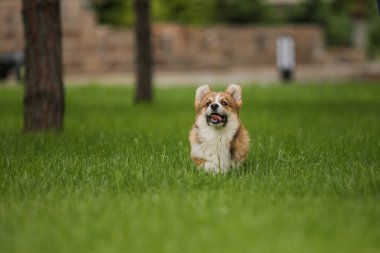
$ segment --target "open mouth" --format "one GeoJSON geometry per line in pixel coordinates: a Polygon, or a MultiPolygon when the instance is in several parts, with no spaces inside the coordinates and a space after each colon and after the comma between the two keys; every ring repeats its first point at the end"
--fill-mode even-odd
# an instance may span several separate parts
{"type": "Polygon", "coordinates": [[[224,125],[227,121],[227,117],[224,115],[222,115],[217,113],[213,113],[208,116],[207,117],[207,121],[212,124],[217,125],[223,123],[224,125]]]}

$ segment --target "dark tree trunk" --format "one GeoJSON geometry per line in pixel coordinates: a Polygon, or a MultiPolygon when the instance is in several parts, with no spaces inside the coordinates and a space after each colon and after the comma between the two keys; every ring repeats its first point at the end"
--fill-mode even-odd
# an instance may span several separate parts
{"type": "Polygon", "coordinates": [[[136,46],[137,51],[136,56],[136,64],[137,62],[136,75],[137,83],[135,99],[136,102],[151,101],[153,96],[152,91],[152,51],[151,40],[150,17],[150,0],[135,0],[134,4],[136,16],[136,24],[135,28],[136,46]]]}
{"type": "Polygon", "coordinates": [[[63,129],[64,100],[64,94],[62,70],[62,49],[61,40],[62,36],[60,14],[60,0],[22,0],[23,4],[23,15],[25,42],[26,69],[24,103],[24,130],[28,132],[48,130],[50,129],[59,130],[63,129]]]}

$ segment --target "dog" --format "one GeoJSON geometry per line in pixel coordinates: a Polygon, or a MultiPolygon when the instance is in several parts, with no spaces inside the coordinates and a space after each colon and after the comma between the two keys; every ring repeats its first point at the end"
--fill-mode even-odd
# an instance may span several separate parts
{"type": "Polygon", "coordinates": [[[224,92],[213,92],[207,84],[197,88],[195,98],[195,105],[196,115],[195,120],[189,135],[189,139],[191,147],[191,157],[194,163],[200,168],[208,172],[223,173],[228,171],[232,168],[239,166],[246,160],[249,149],[250,142],[250,138],[248,133],[241,122],[239,116],[239,112],[242,105],[242,91],[240,86],[235,84],[230,84],[224,92]]]}

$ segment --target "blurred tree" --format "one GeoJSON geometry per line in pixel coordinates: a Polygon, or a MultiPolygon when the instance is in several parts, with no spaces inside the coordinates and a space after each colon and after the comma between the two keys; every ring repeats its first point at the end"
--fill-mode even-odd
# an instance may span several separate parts
{"type": "Polygon", "coordinates": [[[350,14],[349,16],[348,4],[347,4],[350,0],[347,1],[337,0],[328,1],[324,0],[305,0],[302,4],[302,10],[294,16],[290,18],[290,21],[301,23],[315,23],[320,25],[325,28],[325,33],[327,41],[329,46],[349,45],[351,42],[351,32],[352,24],[350,14]]]}
{"type": "Polygon", "coordinates": [[[262,0],[217,0],[216,11],[218,17],[218,21],[225,23],[252,23],[265,21],[266,15],[266,7],[262,0]]]}
{"type": "Polygon", "coordinates": [[[135,36],[136,40],[136,68],[136,76],[137,82],[135,100],[136,102],[151,101],[153,96],[152,87],[152,51],[151,38],[150,15],[150,0],[135,0],[134,5],[136,16],[135,36]]]}
{"type": "Polygon", "coordinates": [[[94,6],[97,13],[98,20],[102,23],[106,23],[118,26],[127,26],[132,25],[134,21],[133,10],[133,0],[92,0],[94,6]]]}
{"type": "MultiPolygon", "coordinates": [[[[353,21],[352,16],[365,13],[365,18],[369,19],[369,52],[379,51],[379,34],[378,17],[376,13],[376,1],[372,0],[304,0],[297,4],[289,6],[285,9],[281,8],[276,8],[265,0],[151,0],[153,21],[178,22],[186,24],[201,25],[206,25],[218,23],[251,24],[315,23],[324,28],[327,45],[332,47],[339,46],[348,46],[352,44],[353,21]]],[[[101,21],[112,24],[121,25],[132,25],[134,18],[131,6],[131,0],[92,0],[94,3],[101,21]]]]}
{"type": "Polygon", "coordinates": [[[153,0],[153,12],[155,20],[164,21],[169,21],[178,22],[186,24],[204,25],[206,24],[215,23],[217,18],[216,12],[217,0],[157,0],[153,0]]]}
{"type": "Polygon", "coordinates": [[[24,28],[25,42],[26,70],[24,104],[24,130],[28,132],[46,130],[52,129],[59,130],[63,129],[64,103],[64,94],[62,70],[62,49],[61,40],[62,34],[60,16],[60,0],[22,0],[23,7],[22,8],[24,28]]]}
{"type": "Polygon", "coordinates": [[[368,21],[369,19],[369,38],[367,51],[369,56],[373,59],[379,59],[380,57],[380,21],[379,14],[380,14],[377,10],[377,8],[376,3],[370,0],[365,0],[369,6],[368,11],[369,9],[368,17],[369,15],[368,21]]]}

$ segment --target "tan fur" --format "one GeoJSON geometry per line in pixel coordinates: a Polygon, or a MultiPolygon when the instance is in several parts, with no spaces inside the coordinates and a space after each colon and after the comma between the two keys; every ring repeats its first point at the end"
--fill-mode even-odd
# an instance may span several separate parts
{"type": "Polygon", "coordinates": [[[236,85],[230,85],[225,92],[217,92],[211,91],[207,85],[203,85],[197,89],[195,102],[196,118],[189,135],[189,139],[191,146],[191,157],[195,164],[206,171],[219,172],[223,172],[227,171],[232,167],[237,166],[244,162],[248,155],[250,139],[247,131],[240,121],[239,112],[242,105],[241,92],[240,86],[236,85]],[[217,126],[211,125],[206,121],[207,107],[208,102],[219,104],[228,119],[226,125],[222,126],[217,126]]]}
{"type": "Polygon", "coordinates": [[[246,160],[249,149],[249,145],[250,141],[249,135],[247,131],[242,124],[241,124],[239,129],[236,135],[231,144],[231,149],[232,159],[237,163],[239,163],[245,160],[246,160]]]}
{"type": "Polygon", "coordinates": [[[192,157],[193,162],[197,165],[199,166],[204,164],[206,160],[197,158],[196,157],[192,157]]]}

